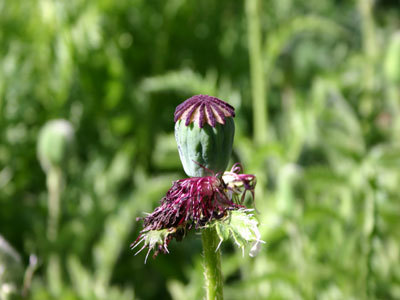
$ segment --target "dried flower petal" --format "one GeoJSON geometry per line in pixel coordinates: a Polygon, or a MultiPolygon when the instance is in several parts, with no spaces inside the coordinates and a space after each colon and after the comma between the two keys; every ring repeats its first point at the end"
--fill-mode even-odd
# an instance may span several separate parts
{"type": "Polygon", "coordinates": [[[160,252],[168,253],[167,246],[172,239],[181,240],[185,235],[187,231],[195,227],[196,229],[207,226],[215,221],[221,220],[228,216],[229,212],[244,209],[243,203],[245,192],[250,191],[254,196],[254,189],[256,181],[254,175],[244,174],[240,174],[241,168],[240,164],[235,164],[230,172],[225,172],[223,176],[218,175],[202,177],[194,177],[175,181],[161,201],[161,205],[157,207],[154,211],[143,219],[143,229],[135,242],[131,244],[132,249],[136,247],[143,242],[143,246],[137,253],[141,252],[144,248],[149,248],[146,258],[151,250],[155,250],[154,257],[160,252]]]}
{"type": "Polygon", "coordinates": [[[241,194],[241,198],[240,202],[243,203],[247,191],[251,192],[253,198],[254,200],[254,191],[256,183],[256,179],[255,175],[247,174],[240,174],[243,168],[240,163],[235,163],[232,168],[230,172],[226,171],[222,176],[222,179],[227,186],[228,190],[232,192],[237,195],[241,194]]]}
{"type": "Polygon", "coordinates": [[[190,228],[194,223],[196,228],[200,227],[211,220],[220,218],[224,216],[227,210],[232,209],[238,209],[240,205],[231,201],[225,192],[225,186],[221,180],[215,176],[207,176],[205,177],[195,177],[179,180],[174,182],[172,187],[161,201],[161,205],[155,209],[153,213],[144,218],[144,230],[158,230],[166,228],[177,227],[181,226],[186,227],[187,224],[190,228]]]}

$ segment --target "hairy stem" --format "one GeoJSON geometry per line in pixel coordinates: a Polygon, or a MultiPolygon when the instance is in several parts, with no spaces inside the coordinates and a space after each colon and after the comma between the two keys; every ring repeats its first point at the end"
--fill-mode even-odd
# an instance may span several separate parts
{"type": "Polygon", "coordinates": [[[223,283],[221,269],[221,257],[220,250],[216,250],[218,245],[218,237],[215,228],[206,228],[202,230],[202,238],[204,257],[204,272],[206,288],[206,300],[223,300],[223,283]]]}

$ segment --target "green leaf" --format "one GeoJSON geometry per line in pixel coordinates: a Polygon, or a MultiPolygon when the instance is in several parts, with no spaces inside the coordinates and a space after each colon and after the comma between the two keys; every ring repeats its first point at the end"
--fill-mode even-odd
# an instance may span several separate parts
{"type": "Polygon", "coordinates": [[[222,242],[229,239],[231,237],[236,245],[241,249],[244,255],[244,247],[250,243],[254,244],[253,245],[249,255],[253,257],[258,253],[259,249],[261,243],[265,243],[260,238],[260,233],[258,229],[258,221],[251,212],[254,210],[248,209],[239,209],[241,210],[230,211],[229,216],[221,221],[219,220],[214,222],[209,226],[215,226],[218,235],[220,239],[220,244],[217,246],[219,247],[222,242]]]}

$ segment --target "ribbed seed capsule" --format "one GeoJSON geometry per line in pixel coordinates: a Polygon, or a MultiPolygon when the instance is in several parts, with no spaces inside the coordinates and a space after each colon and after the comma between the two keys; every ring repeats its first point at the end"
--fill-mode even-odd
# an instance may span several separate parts
{"type": "Polygon", "coordinates": [[[235,128],[233,118],[235,115],[234,108],[220,99],[206,95],[196,95],[186,100],[176,108],[174,119],[176,123],[175,126],[175,136],[178,146],[179,155],[185,171],[188,176],[195,177],[207,176],[207,170],[217,173],[225,170],[228,164],[231,154],[235,128]]]}

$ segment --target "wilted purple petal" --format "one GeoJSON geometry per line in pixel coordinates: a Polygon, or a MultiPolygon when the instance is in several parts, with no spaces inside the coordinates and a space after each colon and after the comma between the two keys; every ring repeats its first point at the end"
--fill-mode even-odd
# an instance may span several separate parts
{"type": "Polygon", "coordinates": [[[187,231],[194,227],[197,228],[203,227],[213,221],[218,220],[226,216],[229,211],[245,208],[242,204],[246,192],[250,190],[253,195],[256,182],[254,175],[244,174],[240,174],[242,169],[239,164],[235,164],[230,171],[220,175],[201,177],[193,177],[175,181],[172,186],[161,200],[161,204],[150,214],[142,219],[144,227],[139,236],[130,247],[134,248],[143,241],[144,245],[140,251],[147,247],[156,251],[154,256],[160,252],[167,253],[168,251],[167,246],[172,239],[181,240],[185,235],[187,231]],[[242,195],[238,201],[240,195],[242,195]]]}

